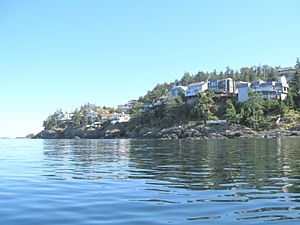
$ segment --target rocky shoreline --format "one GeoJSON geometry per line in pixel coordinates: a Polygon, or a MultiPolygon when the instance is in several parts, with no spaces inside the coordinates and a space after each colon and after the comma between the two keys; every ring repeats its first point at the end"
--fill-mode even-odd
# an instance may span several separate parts
{"type": "Polygon", "coordinates": [[[273,138],[300,137],[300,130],[279,130],[263,131],[257,132],[247,127],[240,125],[210,125],[178,126],[165,129],[145,127],[133,130],[128,128],[125,123],[116,123],[118,124],[108,126],[108,127],[99,129],[95,128],[87,127],[80,125],[70,127],[64,130],[43,130],[32,138],[37,139],[114,139],[118,138],[131,139],[200,139],[236,139],[273,138]]]}

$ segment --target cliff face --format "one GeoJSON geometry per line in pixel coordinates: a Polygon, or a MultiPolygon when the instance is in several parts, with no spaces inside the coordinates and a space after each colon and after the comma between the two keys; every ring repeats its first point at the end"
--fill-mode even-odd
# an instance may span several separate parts
{"type": "Polygon", "coordinates": [[[276,130],[265,132],[257,132],[247,127],[239,125],[215,125],[181,126],[177,126],[165,129],[145,127],[134,130],[128,128],[125,123],[118,123],[112,126],[112,124],[105,128],[99,129],[91,128],[87,128],[84,126],[74,126],[70,127],[65,130],[45,130],[36,135],[34,138],[45,139],[108,139],[121,138],[144,139],[216,139],[225,139],[244,138],[248,139],[255,138],[277,138],[295,136],[300,136],[300,131],[288,131],[276,130]]]}

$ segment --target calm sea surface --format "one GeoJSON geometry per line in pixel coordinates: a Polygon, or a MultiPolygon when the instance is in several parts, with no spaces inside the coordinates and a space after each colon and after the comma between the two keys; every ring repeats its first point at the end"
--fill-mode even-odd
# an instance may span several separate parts
{"type": "Polygon", "coordinates": [[[276,140],[220,140],[198,141],[122,140],[0,140],[0,225],[68,225],[115,224],[129,225],[158,224],[214,224],[218,225],[247,224],[300,224],[300,139],[281,139],[276,140]]]}

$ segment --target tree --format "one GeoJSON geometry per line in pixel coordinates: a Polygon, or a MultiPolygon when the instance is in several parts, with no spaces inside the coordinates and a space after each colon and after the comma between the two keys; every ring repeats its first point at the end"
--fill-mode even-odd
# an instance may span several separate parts
{"type": "Polygon", "coordinates": [[[187,85],[193,82],[193,77],[187,72],[186,71],[181,79],[181,81],[180,81],[182,85],[187,85]]]}
{"type": "Polygon", "coordinates": [[[153,100],[158,98],[164,95],[166,95],[171,86],[170,84],[166,83],[162,84],[157,84],[153,89],[153,90],[147,92],[147,94],[139,100],[141,100],[143,102],[153,101],[153,100]]]}
{"type": "Polygon", "coordinates": [[[289,81],[290,86],[290,90],[294,90],[296,93],[299,92],[300,88],[300,75],[298,71],[292,76],[290,83],[289,81]]]}
{"type": "Polygon", "coordinates": [[[79,111],[76,109],[74,112],[74,113],[72,117],[72,121],[75,125],[79,125],[81,120],[81,116],[79,111]]]}
{"type": "Polygon", "coordinates": [[[279,112],[283,117],[284,115],[288,110],[288,106],[282,101],[280,101],[279,104],[279,112]]]}
{"type": "Polygon", "coordinates": [[[143,113],[143,109],[144,103],[142,102],[138,102],[134,104],[130,110],[131,119],[132,118],[134,118],[139,116],[143,113]]]}
{"type": "Polygon", "coordinates": [[[193,82],[199,82],[208,80],[208,75],[202,71],[199,71],[194,77],[193,82]]]}
{"type": "Polygon", "coordinates": [[[246,125],[251,127],[255,129],[258,129],[260,125],[264,120],[264,111],[263,113],[264,105],[263,107],[264,102],[262,98],[256,94],[255,93],[251,93],[250,95],[251,97],[250,99],[243,103],[241,112],[243,120],[246,125]]]}
{"type": "Polygon", "coordinates": [[[83,114],[82,116],[81,114],[80,120],[80,124],[83,125],[87,125],[89,122],[87,115],[83,114]]]}
{"type": "Polygon", "coordinates": [[[295,102],[294,100],[297,95],[298,94],[294,91],[292,90],[291,89],[288,93],[286,101],[287,106],[291,109],[293,109],[295,106],[295,102]]]}
{"type": "Polygon", "coordinates": [[[225,104],[225,109],[226,107],[225,113],[225,117],[229,123],[235,123],[236,121],[236,115],[237,115],[235,107],[232,102],[231,100],[227,100],[225,104]]]}
{"type": "Polygon", "coordinates": [[[57,120],[55,116],[54,115],[50,115],[43,123],[43,128],[44,126],[45,130],[51,130],[56,127],[57,123],[57,120]]]}
{"type": "Polygon", "coordinates": [[[201,92],[198,94],[198,98],[194,106],[194,112],[197,114],[198,118],[202,119],[206,125],[207,120],[213,117],[218,109],[218,107],[215,103],[213,99],[215,95],[214,94],[214,93],[210,91],[206,93],[201,92]]]}

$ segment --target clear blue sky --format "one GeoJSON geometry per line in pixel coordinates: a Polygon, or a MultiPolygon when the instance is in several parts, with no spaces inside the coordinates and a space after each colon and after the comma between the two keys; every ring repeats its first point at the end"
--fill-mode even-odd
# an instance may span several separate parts
{"type": "Polygon", "coordinates": [[[87,102],[103,105],[113,106],[141,96],[158,83],[169,82],[181,77],[185,70],[194,73],[201,71],[223,70],[228,66],[235,69],[245,66],[264,64],[275,66],[292,66],[300,55],[300,31],[299,27],[300,15],[300,1],[296,0],[225,0],[153,0],[149,1],[131,0],[25,0],[0,0],[0,75],[1,85],[0,136],[23,136],[31,132],[38,132],[42,127],[42,121],[59,107],[68,112],[87,102]]]}

